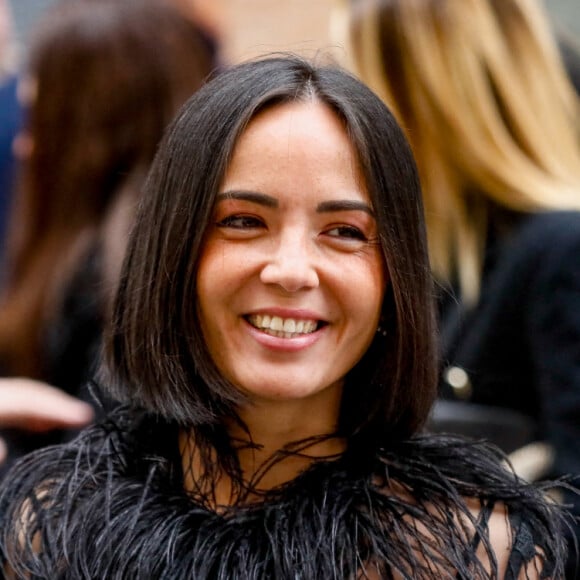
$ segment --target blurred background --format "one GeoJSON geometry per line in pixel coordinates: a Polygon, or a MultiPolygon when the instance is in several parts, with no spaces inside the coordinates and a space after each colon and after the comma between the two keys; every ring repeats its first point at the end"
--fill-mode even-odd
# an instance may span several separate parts
{"type": "MultiPolygon", "coordinates": [[[[223,48],[225,59],[236,60],[243,59],[266,52],[289,49],[294,51],[305,52],[313,51],[321,47],[328,48],[330,43],[329,36],[329,23],[332,7],[341,0],[207,0],[206,4],[211,5],[213,11],[220,14],[223,26],[223,48]]],[[[545,4],[556,26],[580,41],[580,0],[545,0],[545,4]]],[[[38,15],[50,4],[52,0],[9,0],[15,20],[18,38],[21,46],[25,46],[30,29],[38,15]]],[[[183,2],[190,2],[202,4],[201,0],[183,0],[183,2]]]]}

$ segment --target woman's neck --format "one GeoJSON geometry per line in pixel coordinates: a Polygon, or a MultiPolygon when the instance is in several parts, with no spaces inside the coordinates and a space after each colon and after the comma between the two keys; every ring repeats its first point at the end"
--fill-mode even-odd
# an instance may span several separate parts
{"type": "MultiPolygon", "coordinates": [[[[302,405],[274,402],[253,403],[239,413],[239,421],[232,421],[226,425],[232,446],[236,453],[240,469],[243,489],[250,491],[242,498],[237,497],[235,483],[227,473],[220,473],[209,480],[212,488],[202,495],[215,498],[216,507],[230,505],[241,499],[245,501],[257,501],[263,493],[281,486],[291,481],[318,460],[338,457],[344,452],[346,445],[345,440],[335,435],[339,406],[326,406],[322,408],[311,408],[307,413],[302,405]]],[[[194,493],[199,490],[198,482],[204,480],[203,474],[207,473],[198,446],[195,442],[195,431],[180,433],[180,449],[184,471],[184,484],[186,491],[194,493]]]]}

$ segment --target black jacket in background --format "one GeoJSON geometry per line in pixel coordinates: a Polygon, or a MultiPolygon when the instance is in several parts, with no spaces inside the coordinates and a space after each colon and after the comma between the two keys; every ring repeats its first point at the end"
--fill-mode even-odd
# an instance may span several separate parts
{"type": "MultiPolygon", "coordinates": [[[[469,402],[514,410],[531,418],[536,427],[532,439],[548,442],[556,452],[549,478],[571,474],[580,477],[580,212],[550,212],[526,217],[508,235],[496,239],[489,249],[479,304],[469,312],[448,296],[443,302],[441,323],[444,374],[449,366],[459,367],[467,373],[471,387],[469,402]]],[[[580,496],[570,492],[564,498],[580,516],[580,496]]],[[[457,398],[453,389],[443,380],[441,396],[448,399],[457,398]]],[[[580,577],[570,573],[569,578],[580,577]]]]}

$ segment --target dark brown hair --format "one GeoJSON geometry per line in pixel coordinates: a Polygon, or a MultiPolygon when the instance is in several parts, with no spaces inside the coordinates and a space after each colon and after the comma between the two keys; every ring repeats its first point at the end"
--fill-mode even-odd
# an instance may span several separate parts
{"type": "Polygon", "coordinates": [[[212,57],[197,28],[176,10],[160,0],[62,0],[48,10],[33,39],[27,73],[36,86],[36,96],[30,105],[26,130],[33,142],[33,150],[24,163],[20,186],[10,223],[9,256],[9,277],[0,314],[0,355],[4,372],[42,378],[42,332],[59,286],[74,267],[74,250],[80,238],[98,228],[110,209],[113,200],[129,178],[147,170],[165,128],[179,107],[202,83],[213,67],[212,57]]]}
{"type": "Polygon", "coordinates": [[[196,270],[217,193],[238,137],[257,112],[284,102],[316,100],[329,105],[343,121],[359,158],[377,220],[383,255],[390,282],[383,308],[383,318],[388,329],[388,337],[377,336],[366,354],[347,377],[339,430],[352,441],[356,435],[367,441],[384,441],[384,437],[405,437],[415,432],[425,419],[435,394],[436,373],[431,280],[427,255],[421,194],[415,163],[405,137],[387,107],[365,85],[335,66],[318,66],[296,56],[275,56],[234,66],[207,84],[184,106],[165,137],[151,169],[129,246],[106,349],[112,392],[121,400],[136,403],[187,426],[219,425],[224,416],[233,415],[243,396],[222,378],[208,352],[201,332],[196,305],[196,270]]]}

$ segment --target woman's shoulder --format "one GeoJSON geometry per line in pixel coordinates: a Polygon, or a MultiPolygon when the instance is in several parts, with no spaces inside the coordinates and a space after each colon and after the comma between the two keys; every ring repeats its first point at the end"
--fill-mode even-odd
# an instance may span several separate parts
{"type": "Polygon", "coordinates": [[[96,479],[102,474],[119,473],[128,473],[141,468],[141,463],[147,463],[157,456],[165,456],[165,447],[170,447],[165,435],[173,428],[168,423],[139,410],[118,406],[96,423],[85,428],[70,442],[44,447],[34,451],[17,461],[0,484],[0,491],[4,496],[21,488],[31,489],[40,482],[49,481],[60,481],[70,477],[76,477],[80,481],[96,479]]]}
{"type": "Polygon", "coordinates": [[[515,578],[541,578],[554,575],[555,569],[553,562],[549,562],[547,567],[545,560],[546,554],[531,526],[532,522],[525,518],[520,510],[514,510],[513,506],[508,502],[481,504],[473,498],[465,498],[466,503],[474,519],[465,519],[464,523],[472,530],[472,547],[475,558],[481,562],[485,570],[491,574],[493,567],[492,560],[496,560],[498,578],[511,577],[506,574],[509,569],[515,578]]]}
{"type": "Polygon", "coordinates": [[[428,434],[403,442],[398,448],[380,453],[380,460],[386,475],[382,489],[406,505],[407,516],[417,529],[423,530],[423,542],[444,545],[443,553],[450,554],[454,546],[461,546],[462,554],[455,564],[460,577],[477,577],[496,574],[501,578],[533,577],[556,577],[561,573],[565,552],[562,531],[566,525],[566,517],[562,509],[547,497],[546,489],[523,482],[511,471],[503,453],[492,445],[460,437],[428,434]]]}
{"type": "Polygon", "coordinates": [[[114,461],[121,470],[134,456],[131,451],[132,442],[135,438],[140,423],[121,411],[107,417],[101,421],[82,430],[76,438],[69,442],[40,448],[20,458],[10,469],[0,484],[0,499],[2,511],[1,515],[5,518],[10,507],[28,500],[41,489],[45,495],[48,489],[53,489],[62,485],[82,487],[81,483],[96,482],[111,466],[114,461]]]}
{"type": "Polygon", "coordinates": [[[498,447],[490,442],[454,434],[425,432],[401,442],[395,446],[383,447],[377,455],[379,470],[384,469],[390,478],[407,483],[415,490],[423,489],[426,496],[454,496],[458,494],[465,498],[476,498],[504,504],[511,509],[529,510],[531,514],[537,511],[558,512],[558,508],[545,499],[547,490],[559,486],[566,486],[566,483],[559,481],[533,485],[521,479],[511,467],[508,456],[498,447]]]}
{"type": "Polygon", "coordinates": [[[155,463],[159,477],[165,477],[172,468],[171,461],[158,449],[161,443],[166,444],[165,437],[160,437],[159,421],[143,413],[120,407],[98,423],[85,429],[71,442],[39,449],[19,459],[12,467],[0,486],[0,563],[9,561],[11,567],[18,569],[19,562],[26,566],[39,566],[39,577],[45,577],[40,570],[51,569],[62,557],[64,547],[75,542],[80,546],[87,537],[86,529],[103,521],[111,496],[121,487],[127,487],[126,501],[137,505],[140,493],[146,488],[147,476],[155,463]],[[35,553],[42,553],[42,558],[36,558],[35,553]],[[154,422],[158,429],[151,428],[154,422]]]}

